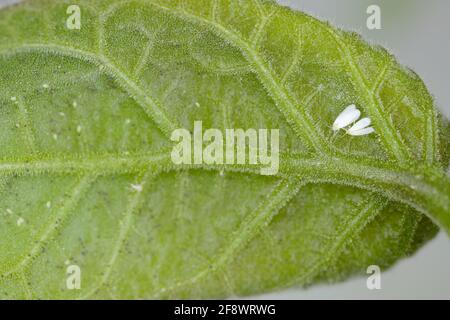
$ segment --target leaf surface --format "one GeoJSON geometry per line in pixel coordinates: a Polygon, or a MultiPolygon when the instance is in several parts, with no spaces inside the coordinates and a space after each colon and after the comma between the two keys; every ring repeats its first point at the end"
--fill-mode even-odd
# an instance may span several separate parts
{"type": "Polygon", "coordinates": [[[383,269],[413,253],[438,230],[430,219],[450,232],[450,183],[444,168],[448,167],[449,124],[438,113],[425,86],[416,74],[398,64],[393,56],[380,47],[371,46],[354,34],[346,33],[309,16],[263,0],[170,0],[106,1],[78,1],[82,13],[81,30],[66,29],[68,1],[30,1],[0,11],[0,236],[0,298],[207,298],[254,294],[296,285],[342,280],[354,274],[364,274],[368,265],[377,264],[383,269]],[[170,160],[170,133],[176,128],[192,129],[195,120],[202,120],[205,128],[280,128],[281,168],[276,176],[262,176],[254,165],[216,165],[176,166],[170,160]],[[354,102],[372,122],[376,133],[364,137],[334,136],[330,127],[340,112],[354,102]],[[81,290],[66,289],[66,268],[77,264],[82,270],[81,290]]]}

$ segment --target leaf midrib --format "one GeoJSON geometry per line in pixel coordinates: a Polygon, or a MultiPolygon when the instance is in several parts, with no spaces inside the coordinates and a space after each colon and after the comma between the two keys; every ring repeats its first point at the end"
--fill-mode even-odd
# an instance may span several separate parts
{"type": "MultiPolygon", "coordinates": [[[[21,159],[6,159],[0,160],[0,177],[14,175],[68,174],[75,175],[82,173],[93,173],[101,175],[110,175],[122,173],[132,173],[141,172],[150,167],[157,172],[166,172],[193,169],[220,171],[241,172],[262,176],[259,165],[176,165],[172,163],[170,149],[164,149],[159,151],[135,153],[78,155],[49,158],[45,156],[21,159]]],[[[352,179],[356,178],[360,181],[367,181],[368,186],[374,182],[380,183],[380,191],[383,185],[396,185],[408,188],[412,185],[423,193],[434,193],[438,192],[434,186],[426,184],[421,178],[410,172],[411,168],[393,170],[389,164],[380,163],[376,160],[345,158],[336,157],[332,158],[320,156],[305,158],[300,155],[285,153],[280,153],[280,169],[276,177],[285,178],[296,176],[312,179],[312,182],[327,179],[332,176],[338,176],[349,185],[360,187],[357,183],[352,183],[352,179]]],[[[416,168],[415,172],[420,172],[424,169],[416,168]]]]}

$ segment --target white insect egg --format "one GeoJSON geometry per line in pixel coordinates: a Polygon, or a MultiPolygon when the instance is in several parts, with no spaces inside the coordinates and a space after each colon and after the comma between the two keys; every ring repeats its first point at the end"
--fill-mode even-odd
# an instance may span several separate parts
{"type": "Polygon", "coordinates": [[[347,134],[355,136],[360,136],[369,134],[373,132],[374,132],[374,128],[370,127],[371,123],[371,122],[370,118],[363,118],[354,124],[351,128],[347,130],[347,134]]]}
{"type": "Polygon", "coordinates": [[[338,116],[334,122],[332,127],[333,131],[337,131],[351,124],[357,120],[358,120],[361,114],[360,110],[358,110],[354,104],[352,104],[345,108],[338,116]]]}

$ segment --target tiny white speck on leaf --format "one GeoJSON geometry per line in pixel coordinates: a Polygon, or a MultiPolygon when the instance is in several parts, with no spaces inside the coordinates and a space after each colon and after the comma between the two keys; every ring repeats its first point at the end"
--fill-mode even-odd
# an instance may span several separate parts
{"type": "Polygon", "coordinates": [[[49,208],[51,207],[51,203],[49,200],[46,204],[46,207],[49,208]]]}
{"type": "Polygon", "coordinates": [[[78,125],[76,129],[77,133],[80,133],[82,129],[81,125],[78,125]]]}
{"type": "Polygon", "coordinates": [[[19,217],[17,221],[17,226],[21,226],[25,221],[22,217],[19,217]]]}
{"type": "Polygon", "coordinates": [[[13,101],[16,101],[18,99],[14,96],[10,98],[12,102],[13,101]]]}
{"type": "Polygon", "coordinates": [[[130,119],[126,119],[125,122],[126,124],[130,124],[131,122],[131,120],[130,119]]]}
{"type": "Polygon", "coordinates": [[[48,89],[49,87],[49,85],[45,83],[46,84],[44,84],[41,86],[45,89],[48,89]]]}
{"type": "Polygon", "coordinates": [[[73,101],[72,105],[75,109],[78,105],[76,101],[73,101]]]}
{"type": "Polygon", "coordinates": [[[199,108],[200,107],[200,103],[199,102],[195,102],[195,106],[199,108]]]}
{"type": "Polygon", "coordinates": [[[140,193],[141,191],[142,193],[143,187],[143,186],[138,184],[131,184],[131,188],[135,191],[140,193]]]}
{"type": "Polygon", "coordinates": [[[63,117],[65,117],[65,113],[63,112],[59,112],[59,115],[63,117]]]}
{"type": "Polygon", "coordinates": [[[53,134],[52,136],[54,140],[57,140],[58,139],[58,135],[57,134],[53,134]]]}

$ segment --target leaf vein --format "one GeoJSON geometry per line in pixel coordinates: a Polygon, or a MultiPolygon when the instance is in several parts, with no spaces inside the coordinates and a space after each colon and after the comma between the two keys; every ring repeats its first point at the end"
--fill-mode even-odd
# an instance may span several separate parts
{"type": "Polygon", "coordinates": [[[137,103],[167,137],[170,137],[172,131],[179,127],[174,120],[169,117],[156,99],[145,92],[124,73],[115,66],[104,56],[99,57],[93,53],[78,49],[62,45],[35,43],[33,44],[23,44],[19,47],[0,49],[0,55],[9,55],[12,53],[16,53],[34,51],[47,53],[52,52],[61,55],[71,57],[95,64],[96,65],[114,79],[121,85],[122,89],[126,91],[137,103]]]}
{"type": "Polygon", "coordinates": [[[210,26],[215,32],[218,35],[228,42],[233,44],[236,48],[241,50],[244,55],[254,67],[260,81],[284,116],[295,132],[303,141],[318,152],[324,154],[329,154],[331,146],[323,137],[323,133],[318,130],[314,125],[309,114],[304,106],[296,107],[297,104],[286,90],[282,86],[265,64],[259,55],[241,36],[234,32],[229,30],[224,26],[220,24],[178,9],[174,10],[157,3],[151,2],[150,4],[156,8],[171,15],[197,24],[210,26]]]}
{"type": "Polygon", "coordinates": [[[79,299],[86,299],[93,295],[102,287],[106,284],[116,263],[122,249],[126,241],[132,222],[133,214],[139,209],[142,204],[144,189],[151,175],[153,175],[153,171],[149,170],[145,174],[140,184],[144,188],[140,191],[136,191],[131,200],[129,206],[124,214],[122,219],[120,222],[120,226],[119,235],[114,245],[111,256],[109,261],[98,285],[94,286],[87,294],[79,299]]]}
{"type": "Polygon", "coordinates": [[[55,215],[54,218],[49,225],[45,227],[43,232],[37,242],[18,264],[8,270],[5,271],[0,274],[0,278],[19,272],[23,270],[42,252],[43,247],[60,227],[73,210],[87,190],[98,177],[91,175],[81,179],[65,202],[55,215]]]}
{"type": "MultiPolygon", "coordinates": [[[[351,79],[367,102],[366,106],[373,117],[380,134],[379,134],[386,150],[399,161],[406,161],[411,157],[408,149],[404,143],[400,134],[395,128],[389,116],[384,116],[384,114],[389,114],[383,108],[382,104],[368,85],[348,46],[334,30],[325,26],[311,17],[309,17],[311,22],[327,32],[336,43],[342,60],[348,66],[351,79]]],[[[381,72],[382,77],[384,72],[381,72]]]]}
{"type": "Polygon", "coordinates": [[[371,221],[379,214],[386,204],[386,201],[378,196],[370,195],[365,200],[362,206],[358,206],[356,209],[356,214],[351,216],[348,220],[344,220],[338,228],[336,235],[330,242],[325,251],[321,253],[316,261],[309,269],[309,270],[288,284],[288,286],[295,284],[305,284],[313,280],[313,278],[319,274],[324,266],[325,267],[335,259],[339,257],[346,245],[350,244],[350,239],[356,237],[370,221],[371,221]]]}
{"type": "Polygon", "coordinates": [[[195,284],[202,278],[224,266],[228,262],[236,255],[237,251],[250,241],[258,232],[269,225],[273,218],[298,192],[303,182],[295,179],[287,179],[280,181],[251,214],[242,222],[240,227],[230,245],[225,248],[222,254],[218,255],[208,268],[202,270],[186,280],[179,282],[167,287],[162,288],[156,291],[152,296],[158,297],[162,294],[175,290],[177,288],[195,284]]]}

